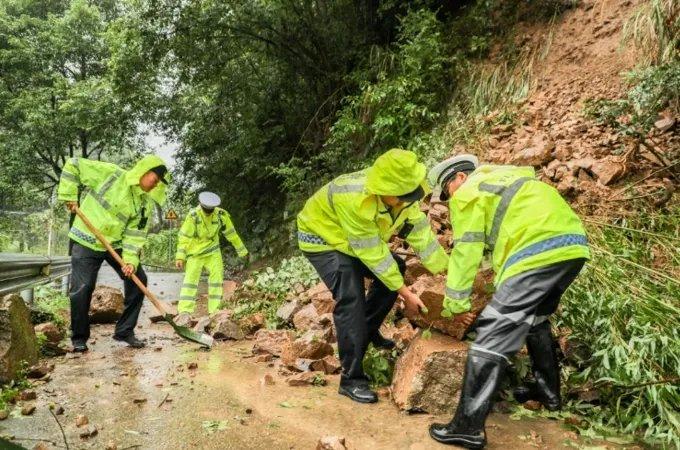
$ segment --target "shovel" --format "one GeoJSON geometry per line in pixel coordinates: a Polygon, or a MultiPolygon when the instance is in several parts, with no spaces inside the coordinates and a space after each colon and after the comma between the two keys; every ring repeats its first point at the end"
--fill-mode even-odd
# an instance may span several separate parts
{"type": "MultiPolygon", "coordinates": [[[[170,324],[178,335],[184,338],[198,343],[205,347],[210,348],[213,344],[214,339],[208,334],[195,331],[187,327],[177,325],[174,321],[172,315],[166,311],[160,302],[153,293],[149,291],[145,285],[141,282],[137,276],[133,273],[130,277],[133,281],[153,304],[156,308],[163,316],[164,320],[170,324]]],[[[74,211],[87,227],[98,239],[107,250],[110,255],[123,267],[124,263],[122,259],[102,234],[87,218],[77,206],[74,211]]]]}

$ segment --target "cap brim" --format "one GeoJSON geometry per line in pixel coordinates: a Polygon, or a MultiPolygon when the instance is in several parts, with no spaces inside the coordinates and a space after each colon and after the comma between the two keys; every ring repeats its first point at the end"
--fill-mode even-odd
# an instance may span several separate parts
{"type": "Polygon", "coordinates": [[[405,202],[409,202],[418,201],[422,199],[425,195],[425,192],[422,186],[418,186],[415,190],[407,194],[402,195],[397,197],[401,200],[405,202]]]}

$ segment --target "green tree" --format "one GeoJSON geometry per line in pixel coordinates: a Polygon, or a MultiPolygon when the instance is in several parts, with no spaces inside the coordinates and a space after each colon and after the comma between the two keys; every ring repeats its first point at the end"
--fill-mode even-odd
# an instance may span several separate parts
{"type": "Polygon", "coordinates": [[[20,201],[15,194],[5,192],[6,183],[48,189],[57,182],[66,158],[75,156],[123,161],[142,148],[138,134],[139,111],[129,90],[121,89],[114,83],[121,70],[121,39],[126,38],[117,26],[121,14],[118,1],[102,1],[95,4],[84,0],[33,2],[11,0],[0,5],[0,165],[4,168],[0,173],[0,199],[5,204],[20,201]]]}

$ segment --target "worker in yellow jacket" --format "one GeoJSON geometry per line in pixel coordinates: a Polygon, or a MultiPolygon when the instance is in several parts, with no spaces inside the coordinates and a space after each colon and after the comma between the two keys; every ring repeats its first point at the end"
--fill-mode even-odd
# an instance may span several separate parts
{"type": "Polygon", "coordinates": [[[459,404],[453,419],[448,424],[432,424],[429,434],[439,442],[471,448],[482,448],[486,443],[484,424],[508,361],[526,342],[531,359],[535,384],[515,390],[515,397],[518,401],[539,400],[549,411],[561,408],[559,369],[556,350],[548,318],[556,309],[562,295],[574,280],[590,256],[587,239],[580,219],[554,188],[537,180],[532,167],[480,165],[474,155],[461,155],[442,162],[430,171],[428,178],[432,185],[441,189],[441,198],[448,199],[455,246],[450,256],[444,304],[445,315],[464,314],[470,310],[470,297],[476,273],[485,251],[491,252],[496,290],[491,302],[482,312],[476,322],[477,337],[469,350],[459,404]]]}
{"type": "Polygon", "coordinates": [[[359,402],[368,403],[377,402],[377,396],[369,387],[361,364],[370,341],[377,347],[390,348],[395,344],[380,335],[379,328],[400,294],[407,308],[412,311],[424,306],[420,299],[405,286],[403,275],[405,265],[402,259],[391,253],[387,243],[392,236],[399,235],[418,253],[425,267],[434,274],[446,270],[447,257],[432,231],[426,216],[420,209],[419,202],[425,194],[426,180],[426,169],[413,152],[394,148],[380,156],[370,168],[338,177],[315,193],[307,202],[297,218],[297,234],[299,247],[318,272],[321,278],[332,293],[336,304],[333,314],[337,332],[342,371],[339,393],[359,402]],[[364,289],[364,278],[373,279],[367,295],[364,289]]]}
{"type": "Polygon", "coordinates": [[[70,292],[72,345],[75,352],[84,352],[88,349],[86,344],[90,334],[88,312],[99,269],[103,261],[107,261],[124,281],[125,296],[123,313],[116,325],[113,338],[135,348],[144,347],[144,342],[136,338],[134,331],[145,294],[128,278],[133,272],[146,285],[146,275],[139,263],[139,256],[146,239],[149,219],[155,203],[162,205],[165,200],[165,189],[169,175],[162,159],[154,155],[143,157],[131,170],[126,171],[114,164],[75,157],[69,159],[63,167],[58,188],[58,199],[66,203],[69,210],[74,211],[79,201],[79,195],[84,187],[80,208],[84,214],[102,233],[121,256],[126,265],[122,268],[107,252],[105,248],[77,216],[70,230],[72,271],[70,292]]]}
{"type": "Polygon", "coordinates": [[[211,192],[200,192],[199,197],[199,206],[190,212],[180,228],[176,256],[176,267],[183,270],[186,264],[186,272],[180,294],[180,299],[178,305],[178,313],[192,314],[195,310],[198,285],[203,268],[208,272],[208,312],[211,314],[218,310],[223,296],[223,264],[220,241],[220,236],[226,238],[234,247],[239,257],[244,258],[249,254],[234,227],[229,214],[226,210],[219,208],[221,202],[219,197],[211,192]]]}

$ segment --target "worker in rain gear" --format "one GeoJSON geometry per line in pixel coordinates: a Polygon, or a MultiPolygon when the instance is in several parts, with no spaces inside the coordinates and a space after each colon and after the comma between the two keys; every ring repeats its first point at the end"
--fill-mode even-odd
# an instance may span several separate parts
{"type": "Polygon", "coordinates": [[[419,208],[419,202],[425,194],[426,180],[426,169],[413,152],[394,148],[380,156],[370,168],[338,177],[315,193],[307,202],[297,218],[297,234],[299,246],[331,292],[336,303],[333,315],[337,333],[342,370],[339,393],[359,402],[368,403],[377,402],[377,396],[369,387],[362,364],[369,342],[380,348],[391,348],[395,343],[379,335],[379,328],[399,294],[404,299],[407,309],[413,311],[425,305],[404,283],[403,275],[405,268],[403,260],[390,252],[387,242],[395,233],[404,238],[420,257],[426,268],[434,274],[446,270],[447,257],[432,231],[426,216],[419,208]],[[371,278],[372,282],[367,294],[364,289],[364,278],[371,278]]]}
{"type": "Polygon", "coordinates": [[[199,206],[191,211],[187,216],[180,229],[176,257],[176,267],[183,270],[186,262],[186,272],[180,295],[178,306],[178,313],[191,314],[195,311],[198,285],[203,268],[209,273],[208,312],[211,314],[218,310],[223,296],[223,265],[220,241],[220,235],[229,240],[236,250],[239,257],[244,258],[249,254],[234,227],[229,214],[226,210],[218,207],[221,202],[219,197],[211,192],[201,192],[199,196],[199,206]]]}
{"type": "Polygon", "coordinates": [[[450,257],[444,306],[448,314],[463,314],[470,310],[470,297],[476,273],[485,251],[491,251],[496,290],[491,302],[482,312],[476,322],[477,335],[468,354],[460,400],[454,417],[448,424],[432,424],[429,435],[439,442],[471,448],[482,448],[486,443],[484,424],[508,361],[526,342],[531,359],[535,385],[516,389],[515,397],[518,401],[539,400],[549,411],[561,408],[559,369],[556,350],[548,318],[556,309],[562,295],[574,280],[590,256],[586,235],[580,219],[554,188],[537,180],[532,167],[480,165],[473,155],[461,155],[442,162],[430,171],[428,178],[432,185],[441,188],[441,198],[449,201],[454,247],[450,257]]]}
{"type": "Polygon", "coordinates": [[[84,214],[102,233],[121,256],[126,265],[121,268],[81,220],[76,217],[70,230],[72,270],[70,291],[72,344],[75,352],[87,351],[87,341],[90,334],[88,312],[99,269],[103,261],[107,261],[124,281],[125,298],[123,314],[117,322],[113,338],[136,348],[144,347],[144,342],[136,338],[134,332],[144,295],[129,277],[134,273],[146,285],[146,275],[139,262],[139,255],[147,237],[148,221],[155,203],[163,205],[169,175],[165,164],[159,156],[149,155],[139,160],[131,170],[126,171],[114,164],[77,157],[69,159],[63,167],[58,188],[58,199],[66,203],[69,210],[73,212],[78,205],[80,189],[85,188],[80,208],[84,214]]]}

